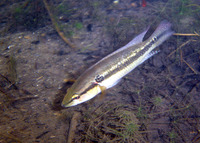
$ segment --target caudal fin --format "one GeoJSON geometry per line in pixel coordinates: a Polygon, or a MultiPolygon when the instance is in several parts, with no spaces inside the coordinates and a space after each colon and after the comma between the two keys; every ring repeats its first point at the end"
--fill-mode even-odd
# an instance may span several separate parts
{"type": "Polygon", "coordinates": [[[163,20],[159,25],[154,32],[150,37],[150,39],[156,38],[157,39],[156,46],[158,46],[167,39],[175,32],[171,30],[171,23],[166,20],[163,20]]]}

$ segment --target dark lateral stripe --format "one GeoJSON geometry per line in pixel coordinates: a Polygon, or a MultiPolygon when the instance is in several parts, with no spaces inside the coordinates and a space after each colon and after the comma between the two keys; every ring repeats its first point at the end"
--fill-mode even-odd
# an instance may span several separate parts
{"type": "Polygon", "coordinates": [[[120,65],[118,65],[119,62],[117,62],[112,66],[111,67],[111,68],[106,71],[107,74],[102,73],[103,76],[104,74],[104,79],[108,78],[113,75],[125,68],[127,67],[135,61],[140,57],[147,51],[157,42],[158,42],[160,38],[161,38],[165,35],[171,31],[172,30],[167,30],[163,32],[156,37],[156,36],[152,38],[150,42],[149,42],[145,45],[144,45],[143,49],[142,47],[138,49],[142,49],[140,51],[136,53],[136,50],[135,50],[131,52],[130,50],[130,54],[126,54],[128,55],[123,59],[120,60],[124,61],[125,58],[125,62],[121,62],[120,63],[120,65]],[[113,68],[114,65],[115,68],[113,68]],[[135,56],[133,55],[136,54],[135,56]]]}
{"type": "MultiPolygon", "coordinates": [[[[94,83],[95,84],[92,84],[87,88],[80,94],[79,93],[80,96],[83,95],[96,86],[98,85],[94,83]]],[[[71,99],[68,103],[68,104],[72,102],[74,99],[71,99]]]]}
{"type": "Polygon", "coordinates": [[[127,54],[127,56],[123,59],[121,60],[126,62],[120,62],[120,64],[119,66],[117,61],[113,66],[111,66],[111,68],[106,71],[108,73],[106,74],[101,73],[103,74],[101,75],[104,75],[104,79],[108,78],[113,75],[127,67],[135,61],[140,57],[147,51],[148,51],[157,40],[158,39],[153,39],[147,44],[143,46],[145,47],[139,49],[143,49],[141,50],[140,51],[136,53],[136,50],[131,52],[129,53],[131,54],[127,54]],[[115,68],[113,68],[114,65],[115,68]],[[135,57],[134,55],[135,53],[135,57]]]}
{"type": "Polygon", "coordinates": [[[86,93],[93,88],[99,84],[92,83],[89,87],[84,90],[80,95],[82,95],[86,93]]]}
{"type": "MultiPolygon", "coordinates": [[[[92,84],[87,88],[80,94],[79,95],[79,96],[83,95],[88,92],[88,91],[98,85],[94,83],[95,84],[92,84]]],[[[72,102],[74,99],[72,98],[68,103],[68,104],[72,102]]]]}

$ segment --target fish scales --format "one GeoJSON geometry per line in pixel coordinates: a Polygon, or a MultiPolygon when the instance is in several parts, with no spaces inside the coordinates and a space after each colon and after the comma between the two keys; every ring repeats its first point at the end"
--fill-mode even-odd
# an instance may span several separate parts
{"type": "Polygon", "coordinates": [[[153,45],[154,47],[153,43],[155,43],[155,40],[151,40],[151,41],[144,45],[144,43],[136,45],[133,46],[128,48],[123,51],[120,51],[117,55],[113,55],[115,59],[116,56],[116,62],[113,62],[113,64],[108,66],[106,71],[102,71],[101,76],[102,76],[106,79],[110,78],[111,76],[115,76],[116,78],[120,78],[122,77],[134,69],[138,64],[141,61],[139,60],[145,56],[145,54],[143,53],[148,52],[149,49],[154,48],[153,45]],[[139,61],[137,61],[138,59],[139,61]],[[140,48],[137,48],[138,47],[140,48]]]}

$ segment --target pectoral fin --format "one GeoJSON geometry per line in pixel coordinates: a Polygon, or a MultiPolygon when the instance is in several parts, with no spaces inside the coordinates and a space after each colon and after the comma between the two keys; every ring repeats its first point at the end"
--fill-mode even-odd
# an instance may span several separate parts
{"type": "Polygon", "coordinates": [[[101,86],[99,85],[101,91],[100,100],[103,100],[105,98],[106,90],[107,88],[105,86],[101,86]]]}

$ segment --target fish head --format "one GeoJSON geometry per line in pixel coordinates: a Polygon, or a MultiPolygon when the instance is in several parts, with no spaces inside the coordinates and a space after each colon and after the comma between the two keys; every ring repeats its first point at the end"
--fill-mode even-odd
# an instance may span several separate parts
{"type": "Polygon", "coordinates": [[[64,98],[61,104],[61,106],[65,107],[69,107],[77,105],[87,101],[94,97],[99,93],[101,92],[101,90],[99,86],[99,85],[93,83],[79,84],[75,83],[72,87],[68,89],[67,93],[64,98]]]}
{"type": "Polygon", "coordinates": [[[81,101],[80,96],[78,93],[73,92],[72,88],[69,88],[67,91],[66,95],[65,95],[63,100],[61,104],[61,106],[66,107],[74,106],[78,104],[80,104],[80,99],[81,101]]]}

